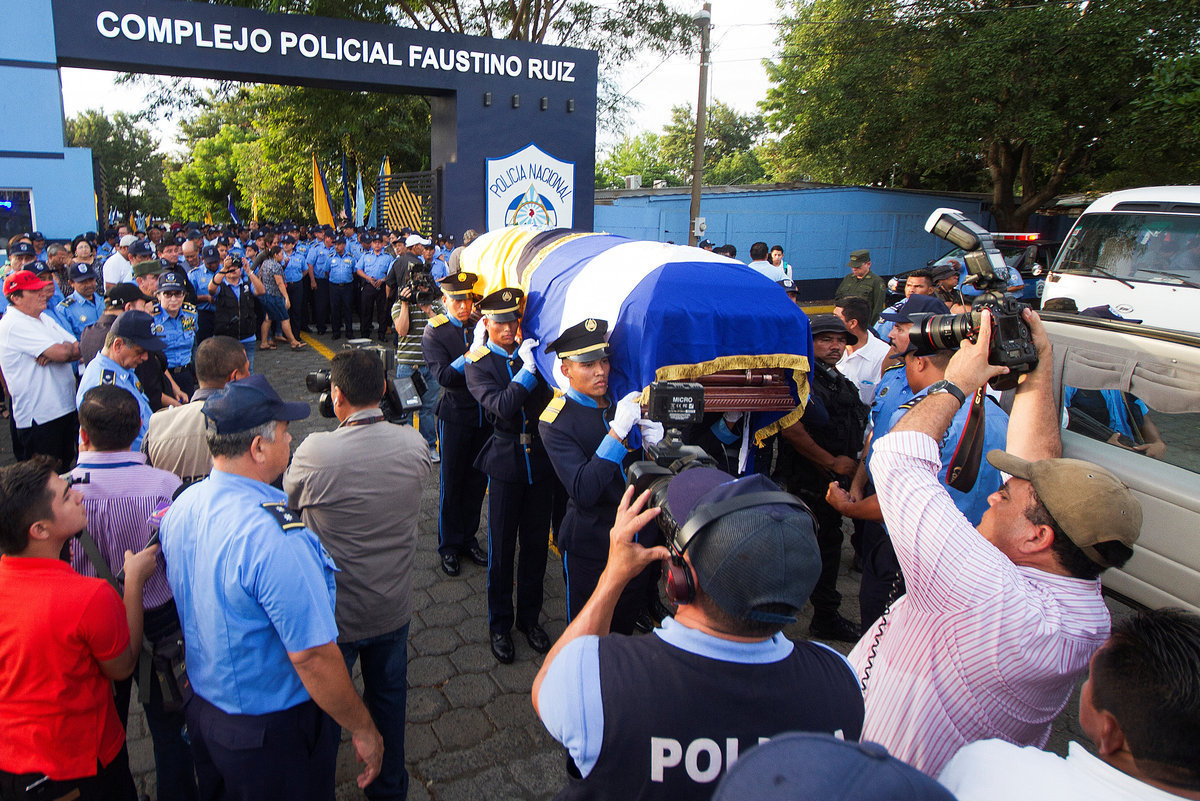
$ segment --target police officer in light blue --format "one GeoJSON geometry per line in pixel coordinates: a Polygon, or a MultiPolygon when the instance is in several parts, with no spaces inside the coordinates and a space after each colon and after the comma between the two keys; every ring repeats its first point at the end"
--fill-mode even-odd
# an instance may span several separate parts
{"type": "Polygon", "coordinates": [[[291,436],[287,424],[309,416],[308,403],[283,401],[262,375],[231,382],[203,402],[206,437],[214,461],[211,476],[182,492],[164,518],[160,532],[164,556],[171,561],[170,582],[187,646],[188,674],[194,693],[185,710],[192,750],[209,758],[195,760],[201,798],[260,799],[268,801],[332,801],[340,726],[349,730],[358,760],[367,764],[358,781],[366,787],[378,775],[383,751],[382,739],[352,684],[336,642],[338,634],[334,613],[336,567],[316,536],[287,505],[284,492],[271,486],[289,464],[291,436]]]}
{"type": "Polygon", "coordinates": [[[393,258],[383,252],[383,240],[381,235],[375,234],[370,237],[371,250],[361,255],[356,262],[356,274],[362,281],[361,312],[362,337],[367,338],[371,336],[373,323],[377,323],[379,340],[386,341],[385,333],[388,327],[388,311],[386,287],[384,281],[390,268],[393,258]]]}
{"type": "Polygon", "coordinates": [[[84,329],[97,321],[104,311],[104,299],[96,293],[98,277],[92,265],[81,263],[74,263],[68,269],[68,278],[73,289],[72,293],[58,304],[57,311],[58,317],[78,339],[84,329]]]}
{"type": "Polygon", "coordinates": [[[164,350],[164,342],[153,334],[153,320],[146,312],[131,310],[122,313],[113,324],[106,338],[104,347],[86,367],[77,390],[76,402],[78,407],[88,389],[104,384],[118,386],[130,392],[138,402],[141,418],[141,428],[131,447],[133,451],[137,452],[146,433],[151,412],[149,402],[134,371],[137,366],[148,358],[151,351],[160,352],[164,350]]]}
{"type": "Polygon", "coordinates": [[[153,311],[154,334],[163,340],[169,371],[181,390],[190,397],[198,386],[192,359],[196,335],[198,315],[194,305],[185,301],[187,283],[185,277],[177,271],[169,271],[159,276],[157,293],[159,302],[153,311]]]}
{"type": "Polygon", "coordinates": [[[217,245],[207,245],[200,249],[201,264],[188,272],[188,278],[195,290],[197,299],[196,308],[198,317],[196,343],[198,344],[213,334],[215,316],[215,309],[209,289],[209,285],[220,268],[221,259],[217,245]]]}
{"type": "Polygon", "coordinates": [[[330,305],[329,268],[328,259],[334,252],[334,235],[331,229],[321,229],[319,241],[311,242],[304,261],[309,271],[309,284],[312,318],[318,334],[324,334],[329,319],[330,305]]]}
{"type": "Polygon", "coordinates": [[[365,250],[360,242],[354,226],[352,222],[346,221],[342,227],[342,234],[346,242],[346,252],[356,260],[362,255],[365,250]]]}
{"type": "Polygon", "coordinates": [[[333,239],[334,250],[327,258],[331,313],[332,339],[341,338],[344,325],[347,338],[353,338],[353,286],[355,257],[348,253],[346,247],[346,239],[343,235],[333,239]]]}

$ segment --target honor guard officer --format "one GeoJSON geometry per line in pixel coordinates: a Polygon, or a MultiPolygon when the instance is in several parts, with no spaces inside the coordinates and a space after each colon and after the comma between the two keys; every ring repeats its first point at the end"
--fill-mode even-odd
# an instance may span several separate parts
{"type": "MultiPolygon", "coordinates": [[[[564,395],[552,399],[540,417],[539,430],[549,459],[570,500],[557,535],[567,593],[568,621],[577,616],[595,589],[607,561],[609,536],[625,486],[624,468],[640,457],[640,452],[626,447],[626,441],[635,424],[641,429],[642,439],[653,444],[662,438],[662,425],[642,418],[636,392],[614,404],[608,396],[609,352],[605,337],[608,322],[589,318],[567,329],[545,349],[557,354],[570,385],[564,395]]],[[[610,630],[632,635],[635,621],[645,606],[648,582],[652,586],[660,573],[656,563],[627,585],[614,611],[610,630]]]]}
{"type": "Polygon", "coordinates": [[[68,269],[68,277],[74,291],[58,305],[58,316],[67,326],[77,339],[84,329],[97,321],[103,312],[104,304],[103,298],[96,294],[98,277],[92,265],[77,262],[68,269]]]}
{"type": "Polygon", "coordinates": [[[384,282],[393,259],[383,252],[383,240],[379,234],[373,234],[370,240],[371,250],[360,255],[355,266],[355,273],[362,281],[361,310],[361,337],[370,339],[373,321],[379,325],[379,341],[384,341],[389,320],[388,315],[387,294],[384,282]]]}
{"type": "Polygon", "coordinates": [[[422,349],[426,365],[443,391],[435,408],[440,455],[439,552],[442,570],[452,577],[460,573],[460,556],[466,555],[479,566],[488,565],[487,554],[480,548],[476,537],[482,504],[487,487],[487,475],[475,467],[475,460],[492,434],[492,426],[468,388],[465,375],[467,351],[474,345],[482,346],[486,331],[477,327],[478,342],[473,343],[472,329],[469,325],[475,298],[473,289],[478,276],[471,273],[459,273],[440,281],[446,312],[430,319],[422,334],[422,349]]]}
{"type": "Polygon", "coordinates": [[[134,372],[135,368],[149,357],[151,351],[159,352],[164,349],[163,341],[152,334],[152,317],[144,311],[130,310],[121,314],[113,324],[106,338],[104,347],[87,366],[82,375],[76,396],[77,408],[88,389],[105,384],[118,386],[130,392],[138,402],[141,419],[141,428],[131,447],[132,451],[139,451],[152,411],[142,386],[134,372]]]}
{"type": "Polygon", "coordinates": [[[328,277],[333,339],[339,339],[342,335],[342,330],[344,325],[347,338],[353,338],[353,285],[355,257],[347,252],[346,238],[338,235],[333,241],[334,251],[328,255],[328,277]]]}
{"type": "Polygon", "coordinates": [[[364,788],[379,774],[383,749],[381,737],[352,684],[336,640],[334,564],[316,536],[286,504],[286,493],[270,485],[282,474],[290,458],[289,422],[309,416],[308,403],[284,403],[262,375],[230,383],[205,401],[206,438],[214,460],[211,476],[183,491],[166,515],[161,526],[162,551],[172,566],[168,575],[188,648],[188,671],[194,694],[185,711],[202,798],[329,801],[333,800],[339,725],[350,730],[358,760],[367,764],[357,783],[364,788]]]}
{"type": "Polygon", "coordinates": [[[495,429],[474,464],[489,476],[488,569],[488,612],[492,652],[501,663],[512,663],[515,655],[510,631],[514,623],[512,588],[515,556],[518,542],[516,628],[524,633],[531,648],[545,654],[550,648],[549,637],[539,624],[555,478],[536,426],[539,417],[553,394],[537,374],[533,355],[538,341],[528,337],[517,346],[522,290],[503,287],[479,301],[488,341],[468,353],[465,375],[468,388],[495,429]]]}
{"type": "Polygon", "coordinates": [[[153,313],[154,333],[164,341],[169,372],[181,390],[190,398],[196,389],[197,383],[192,358],[196,335],[197,313],[193,305],[185,301],[186,283],[183,276],[176,271],[170,271],[160,276],[158,286],[159,303],[153,313]]]}

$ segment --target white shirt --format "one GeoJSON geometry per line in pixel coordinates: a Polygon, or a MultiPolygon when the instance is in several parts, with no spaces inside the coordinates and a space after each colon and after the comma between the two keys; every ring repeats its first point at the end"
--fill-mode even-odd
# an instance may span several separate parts
{"type": "Polygon", "coordinates": [[[855,385],[859,392],[861,401],[868,406],[872,405],[881,373],[881,365],[890,350],[890,344],[868,333],[867,343],[852,352],[847,350],[837,364],[837,369],[855,385]]]}
{"type": "Polygon", "coordinates": [[[131,262],[124,257],[119,251],[115,251],[105,262],[102,269],[103,273],[103,280],[105,284],[134,283],[131,262]]]}
{"type": "Polygon", "coordinates": [[[57,343],[75,343],[75,338],[58,323],[47,310],[38,317],[32,317],[11,305],[0,321],[0,365],[13,400],[13,416],[17,429],[29,429],[35,424],[44,424],[74,411],[75,380],[71,362],[52,362],[44,366],[37,365],[37,357],[57,343]]]}
{"type": "Polygon", "coordinates": [[[1067,758],[1029,747],[1021,748],[1000,740],[987,740],[971,744],[961,749],[938,778],[961,801],[1042,801],[1178,801],[1179,797],[1145,783],[1114,768],[1088,752],[1078,743],[1071,741],[1067,758]]]}
{"type": "Polygon", "coordinates": [[[906,592],[855,646],[849,658],[861,677],[869,671],[864,694],[866,712],[862,739],[881,743],[893,755],[930,775],[937,775],[960,748],[977,740],[999,738],[1021,745],[1045,746],[1054,719],[1061,713],[1093,654],[1109,636],[1110,616],[1102,598],[1100,582],[1057,575],[1031,567],[1018,566],[982,536],[957,508],[937,476],[941,465],[938,442],[919,431],[892,432],[874,444],[871,469],[887,529],[906,580],[906,592]]]}

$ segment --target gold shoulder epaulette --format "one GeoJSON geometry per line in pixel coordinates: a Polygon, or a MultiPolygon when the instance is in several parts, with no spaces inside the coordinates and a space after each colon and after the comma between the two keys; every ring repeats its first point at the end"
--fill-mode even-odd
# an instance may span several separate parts
{"type": "Polygon", "coordinates": [[[469,351],[466,355],[466,360],[471,363],[475,363],[488,354],[490,350],[486,345],[482,345],[469,351]]]}
{"type": "Polygon", "coordinates": [[[547,405],[539,417],[540,422],[553,423],[565,405],[566,395],[561,395],[552,399],[547,405]]]}
{"type": "Polygon", "coordinates": [[[428,320],[427,326],[428,325],[435,328],[442,326],[448,322],[448,317],[444,314],[439,314],[428,320]]]}

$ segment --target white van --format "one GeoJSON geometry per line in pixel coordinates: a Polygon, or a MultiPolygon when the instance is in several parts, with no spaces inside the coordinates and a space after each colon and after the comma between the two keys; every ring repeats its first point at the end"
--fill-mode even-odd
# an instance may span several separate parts
{"type": "Polygon", "coordinates": [[[1106,304],[1123,317],[1142,320],[1148,326],[1200,333],[1200,218],[1200,186],[1169,186],[1133,189],[1108,194],[1093,202],[1074,224],[1060,250],[1044,286],[1042,303],[1059,296],[1074,299],[1079,310],[1106,304]]]}

